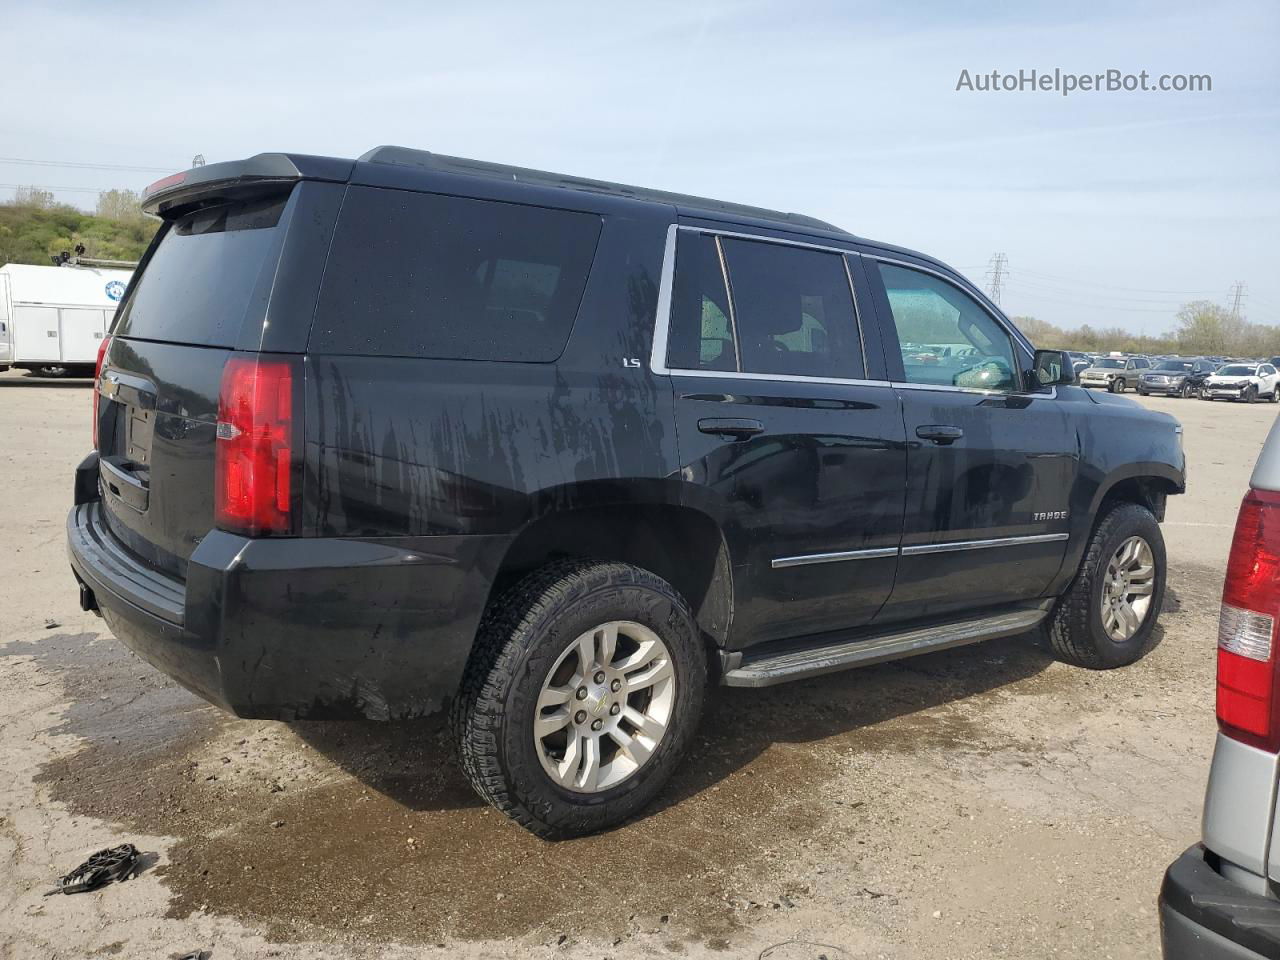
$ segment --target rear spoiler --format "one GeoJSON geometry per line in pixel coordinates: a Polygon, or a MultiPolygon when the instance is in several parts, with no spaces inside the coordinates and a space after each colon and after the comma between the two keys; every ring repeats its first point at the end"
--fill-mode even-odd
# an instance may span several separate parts
{"type": "Polygon", "coordinates": [[[211,201],[248,195],[269,187],[302,180],[319,180],[333,182],[347,182],[354,166],[354,161],[299,154],[263,153],[244,160],[203,165],[162,178],[144,189],[141,207],[145,213],[163,217],[173,216],[190,207],[207,204],[211,201]]]}

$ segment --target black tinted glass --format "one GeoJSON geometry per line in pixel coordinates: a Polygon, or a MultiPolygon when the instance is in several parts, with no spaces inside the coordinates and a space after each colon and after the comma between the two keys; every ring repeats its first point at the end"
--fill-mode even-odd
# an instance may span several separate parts
{"type": "Polygon", "coordinates": [[[317,353],[546,362],[556,359],[564,349],[584,291],[602,224],[597,215],[497,202],[353,186],[342,208],[320,296],[310,346],[317,353]]]}
{"type": "Polygon", "coordinates": [[[836,378],[862,378],[864,370],[852,296],[842,255],[772,243],[722,238],[733,298],[734,317],[743,372],[836,378]]]}
{"type": "Polygon", "coordinates": [[[678,242],[672,297],[672,306],[667,363],[672,369],[733,371],[737,369],[736,358],[726,290],[715,237],[681,231],[678,242]]]}
{"type": "Polygon", "coordinates": [[[166,226],[160,242],[130,295],[114,331],[116,335],[179,343],[226,347],[234,346],[250,306],[260,313],[266,308],[262,297],[254,297],[259,285],[268,285],[278,260],[282,230],[278,228],[288,195],[205,208],[166,226]]]}

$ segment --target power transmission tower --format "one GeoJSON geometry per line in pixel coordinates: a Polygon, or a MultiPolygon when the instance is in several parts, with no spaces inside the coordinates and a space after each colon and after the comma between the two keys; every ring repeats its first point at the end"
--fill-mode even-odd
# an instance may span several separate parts
{"type": "Polygon", "coordinates": [[[1007,265],[1008,261],[1005,253],[1001,252],[993,254],[987,271],[988,293],[992,301],[999,306],[1001,302],[1002,281],[1008,274],[1007,265]]]}
{"type": "Polygon", "coordinates": [[[197,154],[193,157],[192,164],[193,168],[204,166],[206,162],[203,154],[197,154]]]}
{"type": "Polygon", "coordinates": [[[1242,303],[1247,295],[1247,291],[1246,284],[1242,281],[1237,280],[1232,286],[1229,293],[1229,298],[1231,301],[1231,313],[1233,318],[1240,319],[1242,303]]]}

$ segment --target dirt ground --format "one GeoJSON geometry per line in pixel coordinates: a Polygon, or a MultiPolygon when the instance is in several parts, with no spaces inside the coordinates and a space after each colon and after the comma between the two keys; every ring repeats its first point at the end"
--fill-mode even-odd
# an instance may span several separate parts
{"type": "Polygon", "coordinates": [[[12,372],[0,376],[0,488],[8,493],[0,523],[0,958],[165,957],[204,948],[216,959],[277,957],[743,957],[782,960],[975,957],[1148,958],[1159,954],[1155,899],[1164,866],[1197,837],[1200,805],[1214,733],[1213,674],[1218,599],[1235,510],[1276,407],[1159,399],[1141,401],[1182,419],[1189,462],[1189,493],[1171,501],[1166,525],[1171,581],[1156,649],[1134,668],[1097,674],[1057,664],[1025,637],[1002,640],[772,689],[715,691],[693,755],[647,817],[606,835],[556,844],[540,842],[478,803],[454,765],[441,724],[287,724],[229,719],[133,657],[79,606],[62,545],[74,466],[90,447],[87,382],[41,381],[12,372]],[[128,840],[149,854],[141,877],[88,894],[42,898],[54,878],[96,849],[128,840]]]}

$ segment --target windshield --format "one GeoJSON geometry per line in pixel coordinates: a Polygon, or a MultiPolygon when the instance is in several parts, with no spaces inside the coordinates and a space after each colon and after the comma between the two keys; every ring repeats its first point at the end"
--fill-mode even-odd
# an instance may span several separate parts
{"type": "Polygon", "coordinates": [[[1161,364],[1155,368],[1156,371],[1165,372],[1189,372],[1192,368],[1192,363],[1186,362],[1168,361],[1161,364]]]}
{"type": "Polygon", "coordinates": [[[1217,371],[1217,375],[1222,376],[1250,376],[1256,373],[1257,367],[1240,364],[1226,365],[1217,371]]]}
{"type": "Polygon", "coordinates": [[[1101,359],[1095,362],[1094,366],[1098,368],[1109,369],[1123,369],[1125,366],[1125,361],[1122,359],[1101,359]]]}

